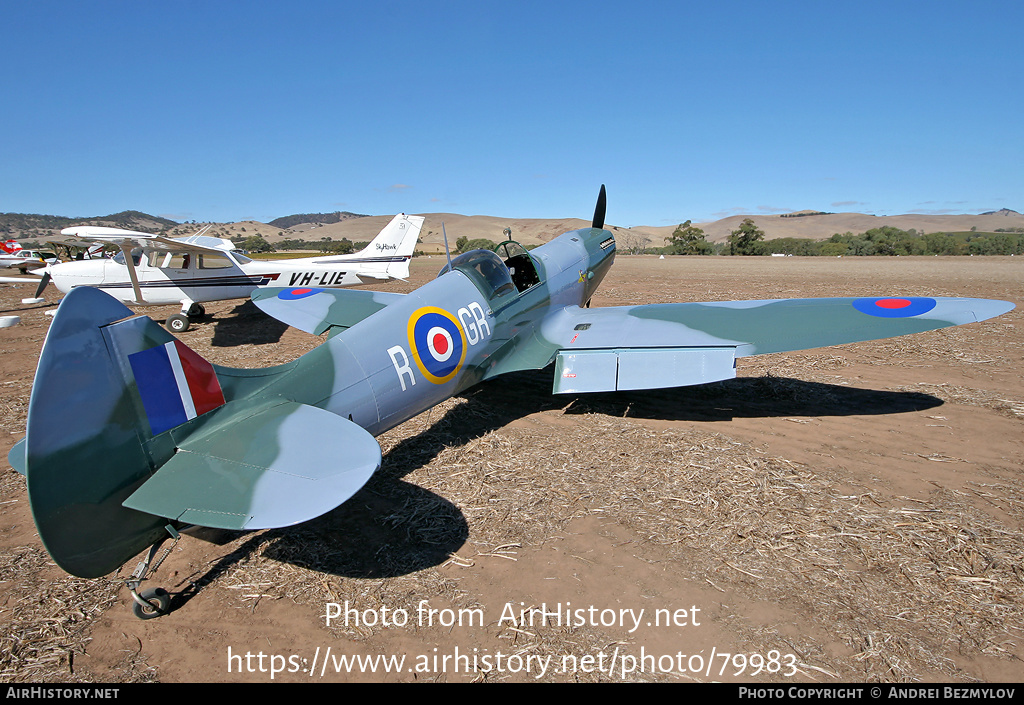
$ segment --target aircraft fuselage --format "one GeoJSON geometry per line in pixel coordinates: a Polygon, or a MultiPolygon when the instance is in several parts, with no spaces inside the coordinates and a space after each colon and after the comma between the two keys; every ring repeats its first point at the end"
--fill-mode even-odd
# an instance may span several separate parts
{"type": "MultiPolygon", "coordinates": [[[[350,287],[377,280],[358,276],[356,265],[350,263],[324,264],[301,261],[291,265],[286,261],[260,262],[229,252],[219,255],[198,255],[189,257],[161,252],[145,252],[137,256],[136,270],[144,305],[179,304],[186,300],[197,303],[247,297],[258,287],[283,286],[350,287]]],[[[77,286],[93,286],[128,304],[138,304],[127,267],[120,255],[116,258],[70,262],[51,266],[48,270],[56,287],[65,294],[77,286]]]]}
{"type": "MultiPolygon", "coordinates": [[[[452,269],[365,320],[331,337],[325,344],[306,354],[292,372],[283,372],[260,391],[325,409],[353,421],[375,436],[479,382],[504,372],[506,366],[523,367],[522,355],[531,357],[526,367],[542,368],[553,359],[558,346],[538,346],[544,339],[541,323],[552,309],[583,306],[589,300],[614,258],[614,238],[609,231],[588,228],[568,233],[529,253],[537,275],[535,283],[520,290],[503,261],[491,251],[474,251],[454,260],[452,269]]],[[[225,396],[243,398],[259,380],[243,379],[225,380],[225,396]]],[[[304,296],[308,290],[284,290],[279,296],[304,296]]],[[[525,265],[522,254],[516,265],[525,265]]]]}

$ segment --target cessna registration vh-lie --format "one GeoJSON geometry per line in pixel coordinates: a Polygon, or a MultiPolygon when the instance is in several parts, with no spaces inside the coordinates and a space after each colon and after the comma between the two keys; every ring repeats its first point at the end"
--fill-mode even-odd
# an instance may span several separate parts
{"type": "Polygon", "coordinates": [[[137,305],[181,304],[181,312],[167,318],[166,326],[175,333],[189,329],[189,318],[204,315],[202,303],[248,297],[257,287],[276,286],[349,287],[409,276],[409,263],[425,217],[399,214],[361,251],[353,254],[282,260],[254,260],[234,251],[230,240],[200,235],[173,239],[151,234],[104,227],[80,226],[63,229],[61,234],[85,241],[117,245],[122,250],[114,258],[68,262],[47,267],[37,297],[51,278],[60,291],[67,293],[79,286],[97,287],[125,303],[137,305]]]}
{"type": "Polygon", "coordinates": [[[212,365],[145,316],[137,316],[98,289],[76,288],[61,303],[43,346],[30,402],[26,436],[9,453],[10,464],[25,475],[33,514],[41,539],[57,564],[69,573],[88,578],[106,575],[146,548],[152,547],[128,581],[139,617],[167,612],[171,597],[161,589],[137,592],[162,542],[190,525],[243,531],[293,525],[326,513],[352,497],[381,465],[381,449],[373,437],[483,380],[514,371],[540,369],[554,363],[554,394],[675,387],[734,378],[737,357],[884,338],[983,320],[1012,310],[1013,303],[969,298],[885,297],[715,302],[588,308],[589,301],[612,264],[615,252],[614,234],[604,228],[605,196],[602,188],[592,227],[571,231],[530,252],[510,241],[499,246],[503,253],[475,250],[452,259],[436,279],[408,295],[304,286],[256,290],[251,297],[266,313],[305,331],[328,334],[326,342],[291,363],[261,370],[236,370],[212,365]]]}

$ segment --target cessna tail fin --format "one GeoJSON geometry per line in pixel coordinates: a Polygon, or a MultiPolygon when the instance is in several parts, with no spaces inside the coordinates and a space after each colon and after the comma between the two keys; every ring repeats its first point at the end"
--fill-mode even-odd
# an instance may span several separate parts
{"type": "Polygon", "coordinates": [[[25,469],[32,512],[40,535],[53,560],[68,573],[87,578],[103,576],[168,534],[167,526],[195,525],[234,529],[253,529],[292,525],[329,511],[355,493],[381,464],[380,447],[369,433],[351,422],[320,409],[276,397],[232,400],[242,385],[230,369],[214,367],[147,317],[131,317],[131,311],[98,289],[80,286],[63,299],[43,347],[31,397],[25,443],[12,456],[25,469]]]}
{"type": "Polygon", "coordinates": [[[306,261],[323,264],[334,263],[360,263],[359,275],[366,277],[384,279],[392,278],[407,279],[409,275],[409,264],[425,218],[421,216],[399,214],[392,219],[373,239],[365,248],[356,253],[347,255],[319,257],[293,261],[306,261]]]}
{"type": "Polygon", "coordinates": [[[407,279],[409,275],[409,264],[425,218],[421,216],[409,216],[401,213],[381,231],[360,254],[373,258],[381,258],[384,264],[383,273],[384,277],[407,279]]]}

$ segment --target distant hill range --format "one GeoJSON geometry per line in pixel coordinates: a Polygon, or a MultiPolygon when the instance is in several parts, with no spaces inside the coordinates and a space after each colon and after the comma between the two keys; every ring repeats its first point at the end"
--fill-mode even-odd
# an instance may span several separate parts
{"type": "MultiPolygon", "coordinates": [[[[714,221],[694,224],[704,230],[710,242],[723,242],[748,217],[771,239],[789,237],[823,240],[836,233],[863,233],[874,228],[889,226],[921,233],[970,231],[991,232],[1024,228],[1024,215],[1014,210],[1004,209],[973,215],[947,215],[913,214],[889,216],[876,216],[857,213],[828,213],[817,211],[800,211],[778,215],[737,215],[714,221]]],[[[232,238],[260,235],[272,243],[285,239],[370,241],[391,219],[394,214],[373,216],[344,212],[287,215],[267,223],[252,221],[213,224],[210,235],[232,238]]],[[[543,244],[565,231],[588,226],[590,221],[576,218],[552,219],[521,219],[435,213],[427,214],[420,240],[420,249],[429,252],[443,252],[442,221],[452,246],[459,237],[488,239],[496,242],[506,239],[502,231],[511,227],[512,238],[526,245],[543,244]]],[[[0,213],[0,238],[43,240],[57,237],[61,228],[83,224],[99,225],[179,236],[193,233],[205,224],[181,223],[135,211],[126,211],[110,215],[87,218],[0,213]]],[[[629,228],[608,225],[624,245],[634,246],[646,241],[647,246],[660,248],[678,225],[636,226],[629,228]]]]}
{"type": "Polygon", "coordinates": [[[175,221],[135,211],[124,211],[110,215],[94,217],[70,217],[34,214],[0,213],[0,234],[4,239],[48,237],[58,234],[62,228],[85,224],[151,232],[157,232],[180,225],[175,221]]]}

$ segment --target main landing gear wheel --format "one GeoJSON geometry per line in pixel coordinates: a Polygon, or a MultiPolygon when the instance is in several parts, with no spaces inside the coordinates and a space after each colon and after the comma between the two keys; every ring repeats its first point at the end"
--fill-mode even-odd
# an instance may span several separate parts
{"type": "Polygon", "coordinates": [[[135,601],[132,606],[133,615],[142,620],[148,620],[169,613],[170,595],[162,588],[155,588],[138,593],[133,593],[133,598],[135,601]]]}
{"type": "Polygon", "coordinates": [[[169,330],[174,333],[181,333],[187,331],[190,326],[190,321],[187,316],[179,314],[175,314],[167,317],[165,324],[168,329],[169,330]]]}

